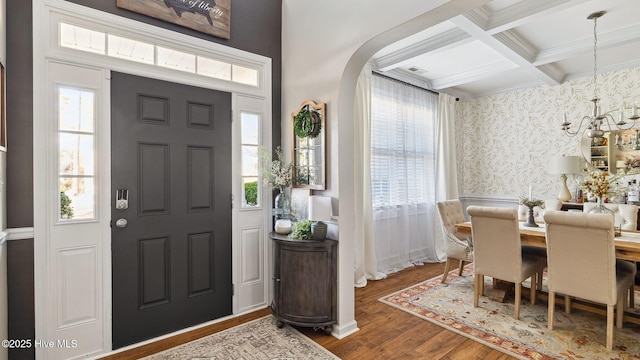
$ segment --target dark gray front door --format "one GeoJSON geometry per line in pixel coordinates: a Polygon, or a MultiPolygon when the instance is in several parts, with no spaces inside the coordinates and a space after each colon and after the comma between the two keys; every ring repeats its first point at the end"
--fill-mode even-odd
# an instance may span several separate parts
{"type": "Polygon", "coordinates": [[[113,349],[227,315],[232,313],[231,232],[231,94],[114,72],[111,79],[112,215],[113,349]],[[127,193],[128,209],[116,207],[116,196],[127,193]]]}

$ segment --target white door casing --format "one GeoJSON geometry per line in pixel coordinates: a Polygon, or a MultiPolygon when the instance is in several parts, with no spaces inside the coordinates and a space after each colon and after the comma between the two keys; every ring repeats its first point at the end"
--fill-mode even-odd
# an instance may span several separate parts
{"type": "Polygon", "coordinates": [[[269,191],[262,191],[262,208],[241,210],[242,191],[239,164],[240,149],[237,118],[242,110],[260,114],[263,146],[271,148],[271,59],[133,21],[61,0],[33,0],[34,134],[34,228],[36,337],[40,341],[36,349],[36,358],[58,359],[77,358],[106,353],[111,350],[111,307],[110,208],[113,204],[110,194],[110,157],[109,74],[112,70],[233,93],[233,189],[234,195],[233,228],[233,281],[235,285],[233,316],[267,306],[271,298],[269,291],[270,253],[267,249],[270,200],[269,191]],[[55,84],[72,85],[95,90],[97,97],[96,145],[97,149],[96,199],[97,219],[74,224],[61,224],[57,221],[58,209],[57,137],[55,111],[55,84]],[[61,20],[82,26],[123,34],[147,36],[152,43],[220,58],[252,67],[259,70],[259,86],[255,87],[165,69],[63,48],[58,45],[58,24],[61,20]]]}

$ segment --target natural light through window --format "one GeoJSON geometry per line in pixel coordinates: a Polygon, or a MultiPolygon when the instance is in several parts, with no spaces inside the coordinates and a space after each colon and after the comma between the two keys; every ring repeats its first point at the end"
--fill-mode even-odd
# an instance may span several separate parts
{"type": "Polygon", "coordinates": [[[59,143],[58,147],[59,199],[59,220],[66,221],[74,219],[95,219],[95,133],[94,129],[95,123],[95,92],[88,90],[59,86],[58,91],[58,133],[59,143]]]}
{"type": "Polygon", "coordinates": [[[108,55],[114,57],[147,64],[154,64],[154,45],[113,35],[109,34],[108,37],[108,55]]]}
{"type": "Polygon", "coordinates": [[[260,155],[259,150],[260,116],[256,114],[241,112],[241,131],[242,153],[242,182],[243,188],[242,207],[260,207],[260,188],[259,177],[260,155]]]}
{"type": "Polygon", "coordinates": [[[157,62],[158,66],[170,68],[191,73],[195,73],[196,67],[196,55],[190,54],[184,52],[157,46],[157,62]]]}
{"type": "Polygon", "coordinates": [[[193,53],[168,48],[142,41],[129,37],[124,37],[66,23],[60,21],[60,46],[82,51],[105,55],[116,58],[183,71],[208,77],[256,87],[259,87],[259,70],[252,68],[230,63],[230,62],[203,56],[193,53]]]}
{"type": "Polygon", "coordinates": [[[64,23],[60,23],[60,36],[61,46],[94,53],[105,54],[105,34],[101,32],[96,31],[64,23]]]}

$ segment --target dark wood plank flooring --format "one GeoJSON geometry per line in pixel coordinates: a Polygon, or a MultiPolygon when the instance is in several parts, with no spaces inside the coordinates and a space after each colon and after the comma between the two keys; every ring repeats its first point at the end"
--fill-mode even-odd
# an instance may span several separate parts
{"type": "MultiPolygon", "coordinates": [[[[355,315],[360,331],[340,340],[309,328],[295,327],[300,331],[328,350],[344,360],[357,359],[496,359],[504,360],[514,358],[402,311],[383,304],[378,301],[380,297],[405,288],[443,273],[444,264],[425,264],[389,275],[387,279],[379,281],[370,281],[366,287],[355,289],[355,315]]],[[[135,359],[164,350],[269,314],[269,308],[258,311],[194,331],[103,358],[104,359],[135,359]]]]}

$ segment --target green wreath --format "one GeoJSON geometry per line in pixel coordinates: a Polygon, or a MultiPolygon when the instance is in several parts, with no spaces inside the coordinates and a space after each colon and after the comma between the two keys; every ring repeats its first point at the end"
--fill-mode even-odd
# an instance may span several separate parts
{"type": "Polygon", "coordinates": [[[294,131],[297,136],[301,138],[307,137],[316,138],[319,134],[322,127],[321,116],[319,112],[313,109],[310,110],[309,107],[303,107],[294,117],[294,131]]]}

